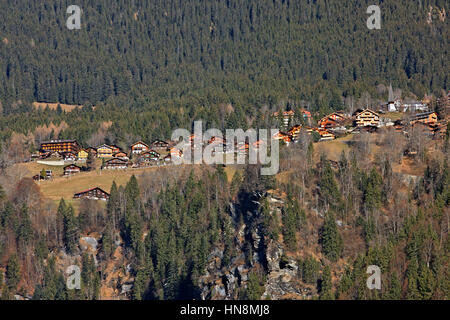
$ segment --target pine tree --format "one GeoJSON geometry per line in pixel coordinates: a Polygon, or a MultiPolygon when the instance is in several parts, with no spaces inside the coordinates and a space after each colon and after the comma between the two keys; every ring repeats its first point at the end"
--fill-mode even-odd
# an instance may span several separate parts
{"type": "Polygon", "coordinates": [[[246,291],[246,295],[247,299],[252,300],[260,300],[265,290],[265,285],[266,277],[261,273],[257,271],[251,271],[249,275],[248,286],[246,291]]]}
{"type": "Polygon", "coordinates": [[[425,264],[421,264],[421,266],[419,270],[418,285],[418,289],[420,296],[421,294],[421,299],[426,300],[430,300],[432,297],[436,286],[435,277],[433,273],[425,264]]]}
{"type": "Polygon", "coordinates": [[[62,246],[64,242],[63,238],[64,228],[64,222],[66,214],[67,208],[67,206],[64,199],[62,197],[61,199],[58,206],[57,212],[56,223],[56,227],[57,241],[59,246],[62,246]]]}
{"type": "Polygon", "coordinates": [[[79,238],[79,229],[78,222],[74,214],[74,210],[72,206],[73,205],[69,205],[64,218],[64,228],[63,235],[64,243],[68,253],[73,254],[77,253],[79,238]]]}
{"type": "Polygon", "coordinates": [[[321,231],[321,243],[323,252],[327,258],[334,262],[338,260],[341,254],[343,247],[343,241],[341,236],[338,231],[334,215],[333,213],[328,213],[321,231]]]}
{"type": "Polygon", "coordinates": [[[120,197],[117,186],[115,181],[113,181],[110,191],[110,196],[107,205],[107,214],[108,222],[112,227],[112,231],[114,231],[117,227],[120,214],[120,197]]]}
{"type": "Polygon", "coordinates": [[[390,286],[389,291],[387,295],[387,298],[391,300],[400,300],[402,296],[401,282],[400,281],[398,277],[397,272],[393,271],[391,277],[390,286]]]}
{"type": "Polygon", "coordinates": [[[17,255],[18,254],[12,254],[9,259],[8,262],[6,272],[7,287],[12,291],[16,290],[21,278],[21,272],[19,262],[17,255]]]}
{"type": "Polygon", "coordinates": [[[322,275],[320,290],[320,299],[323,300],[333,300],[334,296],[332,290],[332,281],[330,268],[327,264],[324,268],[322,275]]]}

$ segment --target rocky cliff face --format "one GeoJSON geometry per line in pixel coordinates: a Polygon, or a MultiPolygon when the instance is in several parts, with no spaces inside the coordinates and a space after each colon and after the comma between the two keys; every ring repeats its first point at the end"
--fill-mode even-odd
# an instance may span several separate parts
{"type": "MultiPolygon", "coordinates": [[[[293,258],[286,257],[283,243],[264,238],[262,234],[262,227],[259,210],[261,194],[253,194],[252,199],[252,210],[242,213],[244,217],[243,224],[236,224],[236,235],[234,243],[235,256],[229,265],[222,267],[222,261],[224,254],[223,248],[218,247],[210,254],[205,274],[200,278],[200,286],[202,290],[202,299],[236,299],[248,287],[249,274],[254,268],[262,269],[266,276],[265,291],[261,298],[280,299],[304,299],[312,296],[312,290],[304,285],[300,280],[298,262],[293,258]]],[[[268,198],[271,214],[280,214],[280,208],[283,204],[283,200],[272,194],[268,198]]],[[[237,222],[240,208],[230,204],[230,215],[237,222]]]]}

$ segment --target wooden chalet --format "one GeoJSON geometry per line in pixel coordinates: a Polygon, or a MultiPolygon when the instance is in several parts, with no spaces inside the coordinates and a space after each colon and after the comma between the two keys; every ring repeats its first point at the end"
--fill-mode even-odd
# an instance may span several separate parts
{"type": "Polygon", "coordinates": [[[97,148],[97,157],[100,158],[112,158],[114,153],[116,153],[112,150],[114,149],[110,146],[105,144],[97,148]]]}
{"type": "Polygon", "coordinates": [[[122,151],[121,148],[115,145],[109,145],[111,148],[113,152],[113,154],[122,151]]]}
{"type": "Polygon", "coordinates": [[[97,155],[97,149],[93,147],[89,147],[85,149],[88,154],[92,154],[91,153],[95,156],[97,155]]]}
{"type": "Polygon", "coordinates": [[[159,140],[155,140],[150,144],[150,148],[157,151],[167,151],[167,150],[169,147],[169,143],[165,141],[159,140]]]}
{"type": "Polygon", "coordinates": [[[86,161],[89,155],[89,152],[85,149],[81,149],[78,153],[77,155],[78,161],[86,161]]]}
{"type": "Polygon", "coordinates": [[[108,170],[112,170],[127,169],[129,165],[129,162],[126,160],[121,159],[117,158],[113,158],[113,159],[106,161],[102,167],[102,169],[108,170]]]}
{"type": "Polygon", "coordinates": [[[301,125],[297,125],[293,127],[288,131],[288,135],[293,139],[291,140],[296,140],[298,137],[301,131],[302,127],[301,125]]]}
{"type": "Polygon", "coordinates": [[[344,126],[346,121],[347,121],[347,117],[343,114],[339,112],[335,112],[331,114],[324,117],[320,120],[319,119],[318,126],[321,128],[327,129],[330,128],[334,128],[344,126]]]}
{"type": "Polygon", "coordinates": [[[129,161],[129,159],[128,155],[124,152],[120,151],[121,152],[114,153],[113,156],[114,158],[118,158],[124,160],[129,161]]]}
{"type": "Polygon", "coordinates": [[[359,127],[372,126],[376,126],[378,127],[380,122],[380,118],[379,114],[369,109],[366,109],[356,114],[355,118],[356,124],[359,127]]]}
{"type": "Polygon", "coordinates": [[[161,157],[161,155],[157,152],[153,150],[148,150],[150,151],[145,152],[140,155],[139,159],[141,159],[145,161],[159,161],[161,157]]]}
{"type": "Polygon", "coordinates": [[[72,175],[81,172],[81,167],[78,166],[73,164],[71,164],[69,165],[64,167],[64,176],[72,175]]]}
{"type": "MultiPolygon", "coordinates": [[[[294,110],[291,110],[287,111],[283,111],[282,114],[282,118],[283,124],[286,128],[288,126],[290,121],[294,118],[295,114],[295,112],[294,110]]],[[[275,118],[279,119],[280,118],[280,114],[279,112],[275,112],[271,115],[275,118]]]]}
{"type": "Polygon", "coordinates": [[[42,152],[40,156],[40,160],[53,161],[59,161],[64,159],[64,157],[62,153],[55,151],[57,152],[42,152]]]}
{"type": "Polygon", "coordinates": [[[367,126],[361,126],[356,128],[352,130],[352,133],[364,133],[362,132],[369,133],[377,133],[379,129],[379,128],[375,126],[371,126],[369,125],[367,126]]]}
{"type": "Polygon", "coordinates": [[[291,137],[287,134],[280,131],[272,136],[273,139],[276,140],[281,140],[288,144],[292,141],[291,137]]]}
{"type": "Polygon", "coordinates": [[[97,200],[101,200],[106,201],[109,199],[110,195],[105,191],[98,187],[97,187],[90,189],[74,194],[74,199],[82,199],[97,200]]]}
{"type": "Polygon", "coordinates": [[[300,111],[303,117],[306,121],[310,120],[312,116],[310,111],[304,110],[302,110],[300,111]]]}
{"type": "Polygon", "coordinates": [[[139,155],[136,162],[137,166],[152,165],[158,164],[161,158],[161,155],[157,152],[153,150],[149,150],[149,151],[143,153],[139,155]]]}
{"type": "Polygon", "coordinates": [[[426,124],[436,124],[438,121],[438,116],[437,112],[424,112],[426,113],[421,113],[414,115],[410,121],[411,126],[412,125],[418,122],[426,124]]]}
{"type": "Polygon", "coordinates": [[[76,161],[77,159],[77,155],[71,152],[65,152],[67,153],[63,153],[63,160],[67,162],[70,161],[76,161]]]}
{"type": "Polygon", "coordinates": [[[131,154],[133,155],[137,155],[141,154],[150,150],[150,146],[145,143],[141,141],[139,141],[131,145],[131,154]]]}
{"type": "Polygon", "coordinates": [[[172,158],[171,154],[169,154],[163,158],[164,162],[164,163],[168,163],[172,162],[172,158]]]}
{"type": "Polygon", "coordinates": [[[447,120],[444,120],[440,121],[435,124],[430,125],[431,128],[436,139],[437,138],[444,138],[446,134],[447,130],[448,122],[447,120]]]}
{"type": "Polygon", "coordinates": [[[33,176],[32,179],[35,181],[48,180],[52,179],[53,175],[53,174],[52,170],[45,170],[45,176],[42,176],[41,173],[33,176]]]}
{"type": "Polygon", "coordinates": [[[183,157],[183,155],[182,151],[177,148],[173,147],[174,148],[170,148],[170,154],[172,158],[179,158],[183,157]]]}
{"type": "Polygon", "coordinates": [[[40,150],[44,151],[45,152],[59,152],[63,153],[65,152],[69,152],[77,154],[80,149],[80,146],[76,140],[52,140],[45,142],[41,143],[40,150]]]}
{"type": "Polygon", "coordinates": [[[317,132],[320,136],[321,137],[319,141],[324,141],[333,140],[337,137],[334,134],[325,129],[321,128],[311,128],[313,129],[309,129],[308,132],[317,132]]]}

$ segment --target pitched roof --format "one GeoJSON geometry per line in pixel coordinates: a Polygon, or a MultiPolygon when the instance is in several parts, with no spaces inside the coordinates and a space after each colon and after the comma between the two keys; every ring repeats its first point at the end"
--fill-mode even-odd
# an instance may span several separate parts
{"type": "Polygon", "coordinates": [[[108,160],[104,163],[107,164],[114,161],[116,162],[120,161],[119,162],[129,163],[127,162],[129,161],[118,158],[115,158],[108,160]]]}
{"type": "Polygon", "coordinates": [[[97,150],[103,148],[107,148],[112,150],[114,148],[112,146],[105,144],[102,145],[96,148],[97,150]]]}
{"type": "Polygon", "coordinates": [[[149,145],[142,141],[139,141],[135,143],[130,146],[133,147],[136,145],[141,144],[145,146],[149,147],[149,145]]]}
{"type": "Polygon", "coordinates": [[[74,194],[76,195],[80,195],[97,189],[106,194],[109,196],[109,193],[105,191],[99,187],[93,187],[95,188],[91,188],[87,190],[76,193],[74,194]]]}
{"type": "Polygon", "coordinates": [[[76,167],[80,169],[81,171],[81,167],[77,165],[73,164],[69,164],[71,165],[68,165],[63,168],[64,170],[69,167],[76,167]]]}
{"type": "Polygon", "coordinates": [[[367,108],[368,109],[365,109],[355,114],[357,116],[364,112],[366,112],[366,111],[371,113],[379,117],[379,114],[372,110],[367,108]]]}
{"type": "Polygon", "coordinates": [[[427,117],[432,114],[438,114],[434,111],[430,111],[432,112],[426,112],[417,114],[413,116],[412,120],[422,119],[427,117]]]}

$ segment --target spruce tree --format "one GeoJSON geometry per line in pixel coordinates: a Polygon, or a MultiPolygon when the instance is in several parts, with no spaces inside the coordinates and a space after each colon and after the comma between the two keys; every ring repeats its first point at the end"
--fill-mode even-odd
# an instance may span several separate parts
{"type": "Polygon", "coordinates": [[[326,217],[324,224],[321,230],[321,240],[322,250],[325,256],[330,260],[334,262],[339,259],[343,248],[343,241],[341,236],[339,233],[335,219],[334,213],[329,212],[326,217]]]}
{"type": "Polygon", "coordinates": [[[320,288],[320,299],[323,300],[333,300],[334,298],[332,290],[332,281],[330,268],[327,264],[324,268],[322,275],[321,283],[320,288]]]}
{"type": "Polygon", "coordinates": [[[7,284],[8,288],[12,291],[16,290],[21,278],[21,273],[20,266],[17,254],[12,254],[9,259],[8,262],[6,270],[6,276],[7,284]]]}

